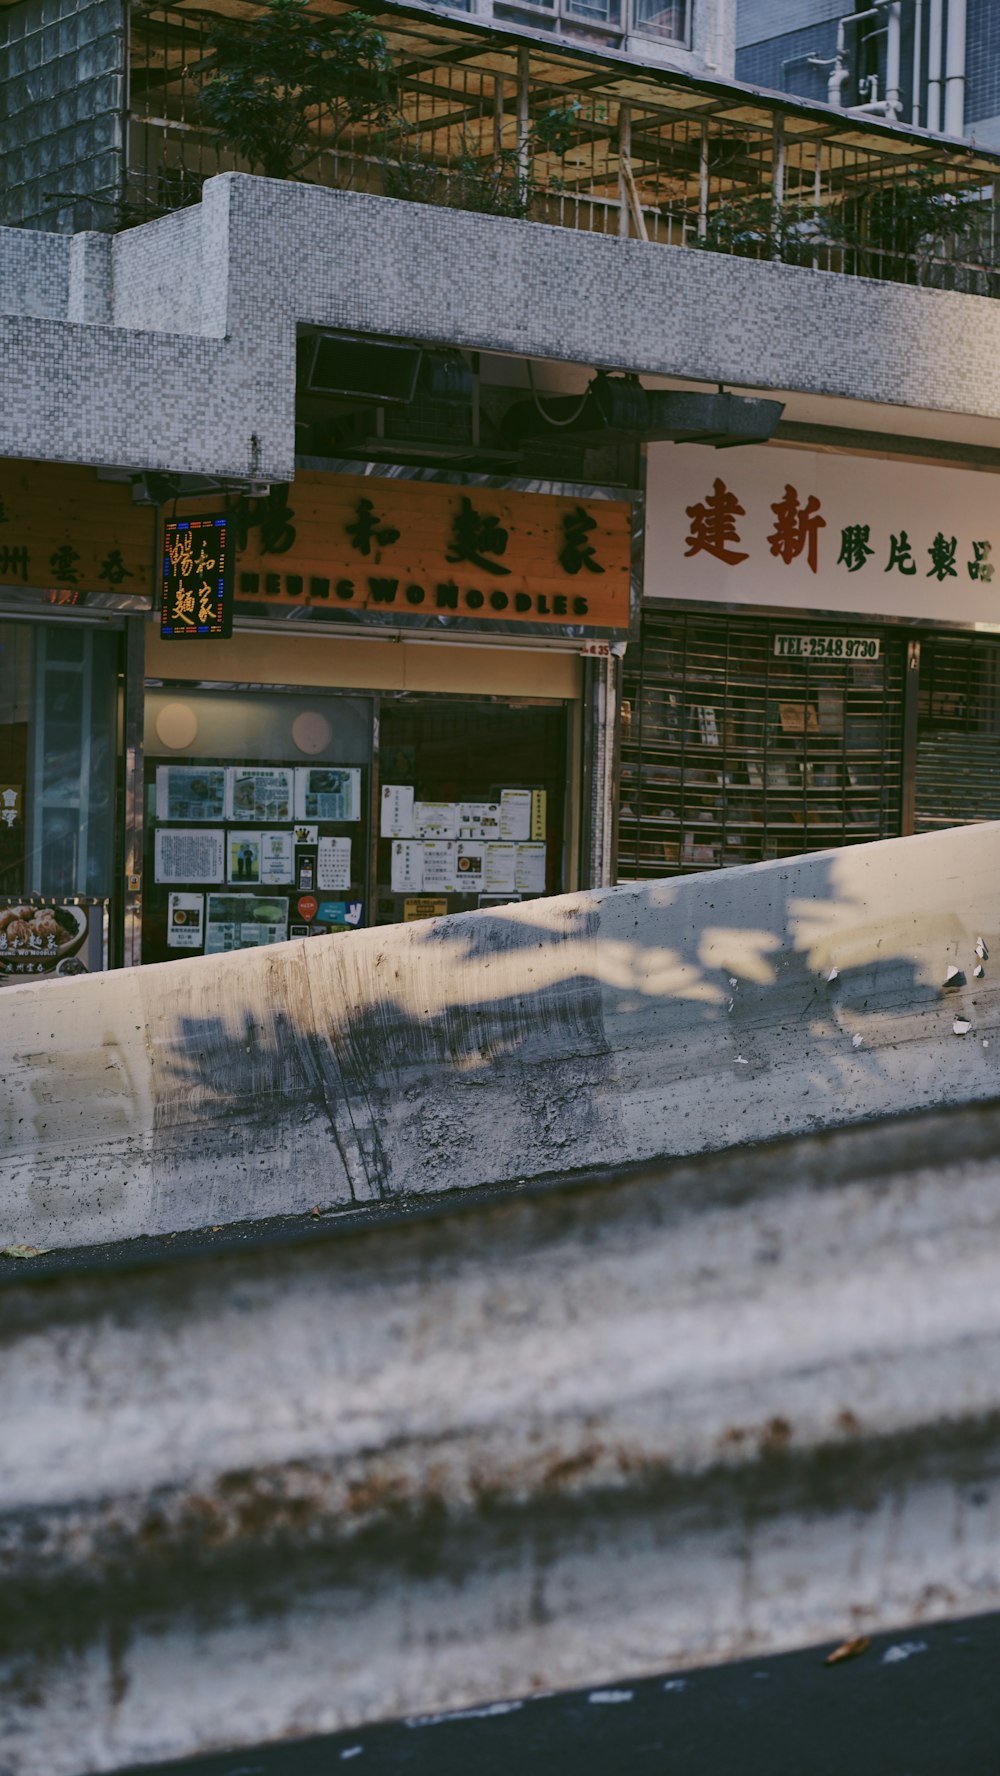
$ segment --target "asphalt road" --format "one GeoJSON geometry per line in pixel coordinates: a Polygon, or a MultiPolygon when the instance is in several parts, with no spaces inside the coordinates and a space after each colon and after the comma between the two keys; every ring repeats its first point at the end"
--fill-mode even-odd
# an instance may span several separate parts
{"type": "Polygon", "coordinates": [[[344,1767],[354,1776],[654,1776],[1000,1776],[1000,1615],[876,1636],[863,1654],[832,1667],[824,1663],[833,1646],[686,1674],[615,1683],[598,1689],[495,1704],[463,1714],[422,1717],[333,1736],[143,1768],[140,1776],[330,1776],[344,1767]]]}

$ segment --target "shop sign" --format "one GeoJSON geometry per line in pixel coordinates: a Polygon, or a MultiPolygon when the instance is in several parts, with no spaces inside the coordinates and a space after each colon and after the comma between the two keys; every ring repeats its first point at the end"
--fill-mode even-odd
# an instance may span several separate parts
{"type": "Polygon", "coordinates": [[[170,519],[163,522],[161,636],[165,640],[229,638],[232,630],[231,576],[228,550],[229,520],[224,514],[170,519]]]}
{"type": "Polygon", "coordinates": [[[0,986],[40,979],[56,979],[101,969],[103,949],[103,904],[77,900],[33,898],[30,902],[19,902],[11,897],[0,902],[0,986]]]}
{"type": "Polygon", "coordinates": [[[40,463],[9,462],[0,467],[0,585],[10,588],[28,587],[45,590],[49,602],[63,607],[83,604],[94,594],[128,595],[130,604],[151,606],[150,577],[155,520],[151,509],[134,505],[127,485],[99,481],[93,469],[40,463]]]}
{"type": "Polygon", "coordinates": [[[880,638],[817,634],[779,634],[774,637],[774,656],[781,658],[788,658],[845,661],[874,661],[880,657],[881,645],[880,638]]]}
{"type": "Polygon", "coordinates": [[[292,484],[272,489],[267,499],[241,501],[234,515],[237,548],[236,595],[242,604],[278,604],[377,612],[400,619],[434,615],[481,624],[484,620],[579,627],[611,633],[627,633],[630,602],[631,507],[629,502],[579,496],[543,495],[476,485],[455,486],[397,478],[327,475],[307,471],[292,484]]]}
{"type": "MultiPolygon", "coordinates": [[[[937,620],[1000,621],[1000,536],[995,476],[984,472],[753,446],[732,454],[720,470],[704,452],[652,446],[648,458],[645,597],[699,598],[937,620]]],[[[798,637],[795,643],[817,642],[811,657],[874,659],[874,653],[824,655],[818,637],[798,637]]]]}

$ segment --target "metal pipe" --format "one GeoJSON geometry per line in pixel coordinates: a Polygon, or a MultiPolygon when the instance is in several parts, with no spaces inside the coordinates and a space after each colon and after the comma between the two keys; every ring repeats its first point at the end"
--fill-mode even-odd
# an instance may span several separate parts
{"type": "Polygon", "coordinates": [[[967,25],[967,0],[949,0],[948,11],[944,95],[944,132],[950,136],[960,136],[964,130],[966,45],[967,25]]]}
{"type": "Polygon", "coordinates": [[[914,127],[920,127],[921,108],[923,4],[923,0],[914,0],[914,31],[912,89],[912,107],[911,120],[914,127]]]}
{"type": "Polygon", "coordinates": [[[886,78],[885,102],[887,118],[897,119],[902,111],[901,72],[901,36],[902,0],[893,0],[888,9],[886,78]]]}
{"type": "Polygon", "coordinates": [[[929,0],[928,61],[927,86],[927,129],[933,133],[941,130],[942,78],[943,52],[943,0],[929,0]]]}

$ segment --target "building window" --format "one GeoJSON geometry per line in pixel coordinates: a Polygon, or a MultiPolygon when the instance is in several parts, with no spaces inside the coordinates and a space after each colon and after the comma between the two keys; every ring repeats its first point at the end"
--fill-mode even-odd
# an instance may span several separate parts
{"type": "Polygon", "coordinates": [[[504,0],[495,0],[494,16],[499,19],[546,24],[569,35],[578,35],[592,31],[610,39],[618,39],[631,33],[663,42],[688,46],[690,0],[504,0]]]}

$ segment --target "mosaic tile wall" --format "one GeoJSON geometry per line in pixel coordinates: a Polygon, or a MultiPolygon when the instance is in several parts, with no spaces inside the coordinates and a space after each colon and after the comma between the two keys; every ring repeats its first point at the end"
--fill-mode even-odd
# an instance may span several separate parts
{"type": "Polygon", "coordinates": [[[0,236],[0,259],[7,291],[31,295],[33,272],[41,267],[49,292],[0,322],[0,370],[6,397],[0,416],[0,452],[10,455],[282,480],[294,473],[294,330],[302,322],[553,360],[724,382],[734,387],[812,392],[899,406],[901,431],[907,431],[909,407],[1000,417],[1000,305],[987,299],[885,284],[371,197],[228,174],[206,185],[204,204],[168,227],[155,223],[107,242],[59,242],[16,229],[0,236]]]}

